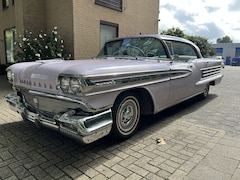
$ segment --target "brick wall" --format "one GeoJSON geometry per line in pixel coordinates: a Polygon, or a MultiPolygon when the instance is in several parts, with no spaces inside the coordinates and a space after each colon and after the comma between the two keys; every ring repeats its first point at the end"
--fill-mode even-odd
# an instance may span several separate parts
{"type": "Polygon", "coordinates": [[[73,11],[74,33],[74,45],[75,59],[79,59],[88,58],[94,57],[99,52],[100,48],[100,20],[118,24],[119,26],[119,36],[137,35],[137,34],[141,33],[145,34],[158,33],[158,26],[159,0],[123,0],[123,11],[121,12],[104,7],[103,6],[95,5],[95,0],[81,1],[73,0],[73,11]]]}

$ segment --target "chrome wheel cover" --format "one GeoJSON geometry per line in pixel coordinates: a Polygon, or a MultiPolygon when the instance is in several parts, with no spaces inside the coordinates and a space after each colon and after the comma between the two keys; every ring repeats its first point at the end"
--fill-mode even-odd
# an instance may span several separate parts
{"type": "Polygon", "coordinates": [[[117,128],[122,135],[130,135],[136,128],[138,124],[140,115],[140,106],[138,101],[135,97],[131,96],[132,97],[126,97],[121,103],[118,109],[116,118],[116,122],[117,128]]]}

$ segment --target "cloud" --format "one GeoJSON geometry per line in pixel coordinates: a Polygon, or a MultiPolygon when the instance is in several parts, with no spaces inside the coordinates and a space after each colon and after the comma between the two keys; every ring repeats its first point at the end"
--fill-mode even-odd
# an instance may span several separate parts
{"type": "Polygon", "coordinates": [[[228,7],[229,11],[233,11],[238,12],[240,11],[240,1],[238,0],[233,0],[233,2],[228,5],[228,7]]]}
{"type": "Polygon", "coordinates": [[[189,22],[193,22],[195,21],[193,17],[194,17],[194,14],[188,13],[187,12],[182,10],[178,10],[178,11],[174,13],[174,18],[178,20],[179,22],[184,24],[188,21],[189,22]]]}
{"type": "Polygon", "coordinates": [[[172,0],[170,1],[161,1],[160,6],[160,14],[159,31],[166,30],[170,28],[177,27],[184,31],[185,34],[195,36],[200,36],[204,37],[208,39],[212,42],[216,42],[216,38],[221,38],[228,34],[232,38],[233,42],[240,42],[240,36],[239,38],[240,30],[239,26],[240,20],[240,0],[234,0],[222,1],[218,3],[212,0],[196,0],[192,1],[188,0],[172,0]]]}
{"type": "Polygon", "coordinates": [[[173,11],[177,9],[176,6],[172,5],[168,3],[166,4],[161,6],[160,4],[161,8],[167,9],[169,11],[173,11]]]}
{"type": "Polygon", "coordinates": [[[215,12],[221,8],[209,6],[207,6],[204,8],[208,11],[207,12],[211,13],[215,12]]]}

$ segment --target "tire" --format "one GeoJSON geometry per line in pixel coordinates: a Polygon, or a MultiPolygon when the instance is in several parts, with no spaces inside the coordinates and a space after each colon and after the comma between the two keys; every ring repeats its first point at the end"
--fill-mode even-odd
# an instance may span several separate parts
{"type": "Polygon", "coordinates": [[[114,105],[112,110],[113,116],[113,122],[112,133],[114,136],[120,140],[123,140],[128,138],[132,136],[136,131],[138,127],[140,119],[141,112],[140,108],[140,104],[138,99],[136,95],[132,94],[126,94],[117,99],[117,100],[114,105]]]}
{"type": "Polygon", "coordinates": [[[201,92],[203,93],[199,95],[199,98],[202,100],[206,99],[209,94],[209,91],[210,87],[208,83],[206,86],[207,87],[205,87],[203,92],[201,92]]]}

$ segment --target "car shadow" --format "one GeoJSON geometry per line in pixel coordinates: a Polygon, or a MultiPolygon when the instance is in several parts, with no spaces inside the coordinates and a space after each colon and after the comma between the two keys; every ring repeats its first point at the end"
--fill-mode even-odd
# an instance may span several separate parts
{"type": "Polygon", "coordinates": [[[141,144],[144,137],[145,139],[163,128],[168,124],[173,122],[180,117],[198,109],[200,107],[215,99],[217,96],[211,93],[205,101],[198,101],[195,97],[189,100],[167,109],[155,115],[148,116],[144,116],[141,122],[139,129],[135,135],[128,140],[120,142],[115,140],[112,136],[108,136],[91,144],[85,145],[78,142],[50,129],[45,128],[39,129],[32,124],[27,123],[23,121],[19,121],[0,125],[0,148],[1,154],[7,155],[7,157],[1,157],[5,163],[9,163],[12,166],[23,167],[24,170],[18,178],[22,179],[28,177],[32,174],[38,179],[42,179],[44,173],[41,175],[37,174],[33,174],[37,167],[44,170],[43,172],[48,172],[52,178],[76,178],[80,176],[90,169],[97,167],[111,159],[116,157],[116,156],[120,158],[124,151],[128,149],[133,145],[137,143],[141,144]],[[157,125],[160,129],[152,128],[157,125]],[[50,169],[56,170],[51,173],[50,169]],[[148,133],[143,133],[148,130],[148,133]],[[55,173],[57,168],[57,173],[55,173]]]}
{"type": "Polygon", "coordinates": [[[209,94],[207,98],[203,100],[200,100],[197,96],[185,101],[173,106],[166,109],[154,115],[146,115],[142,117],[141,126],[140,125],[140,130],[142,129],[149,128],[155,124],[161,122],[165,124],[166,123],[170,123],[177,119],[181,118],[183,116],[193,112],[197,110],[208,103],[212,101],[216,98],[219,97],[215,94],[209,94]]]}

